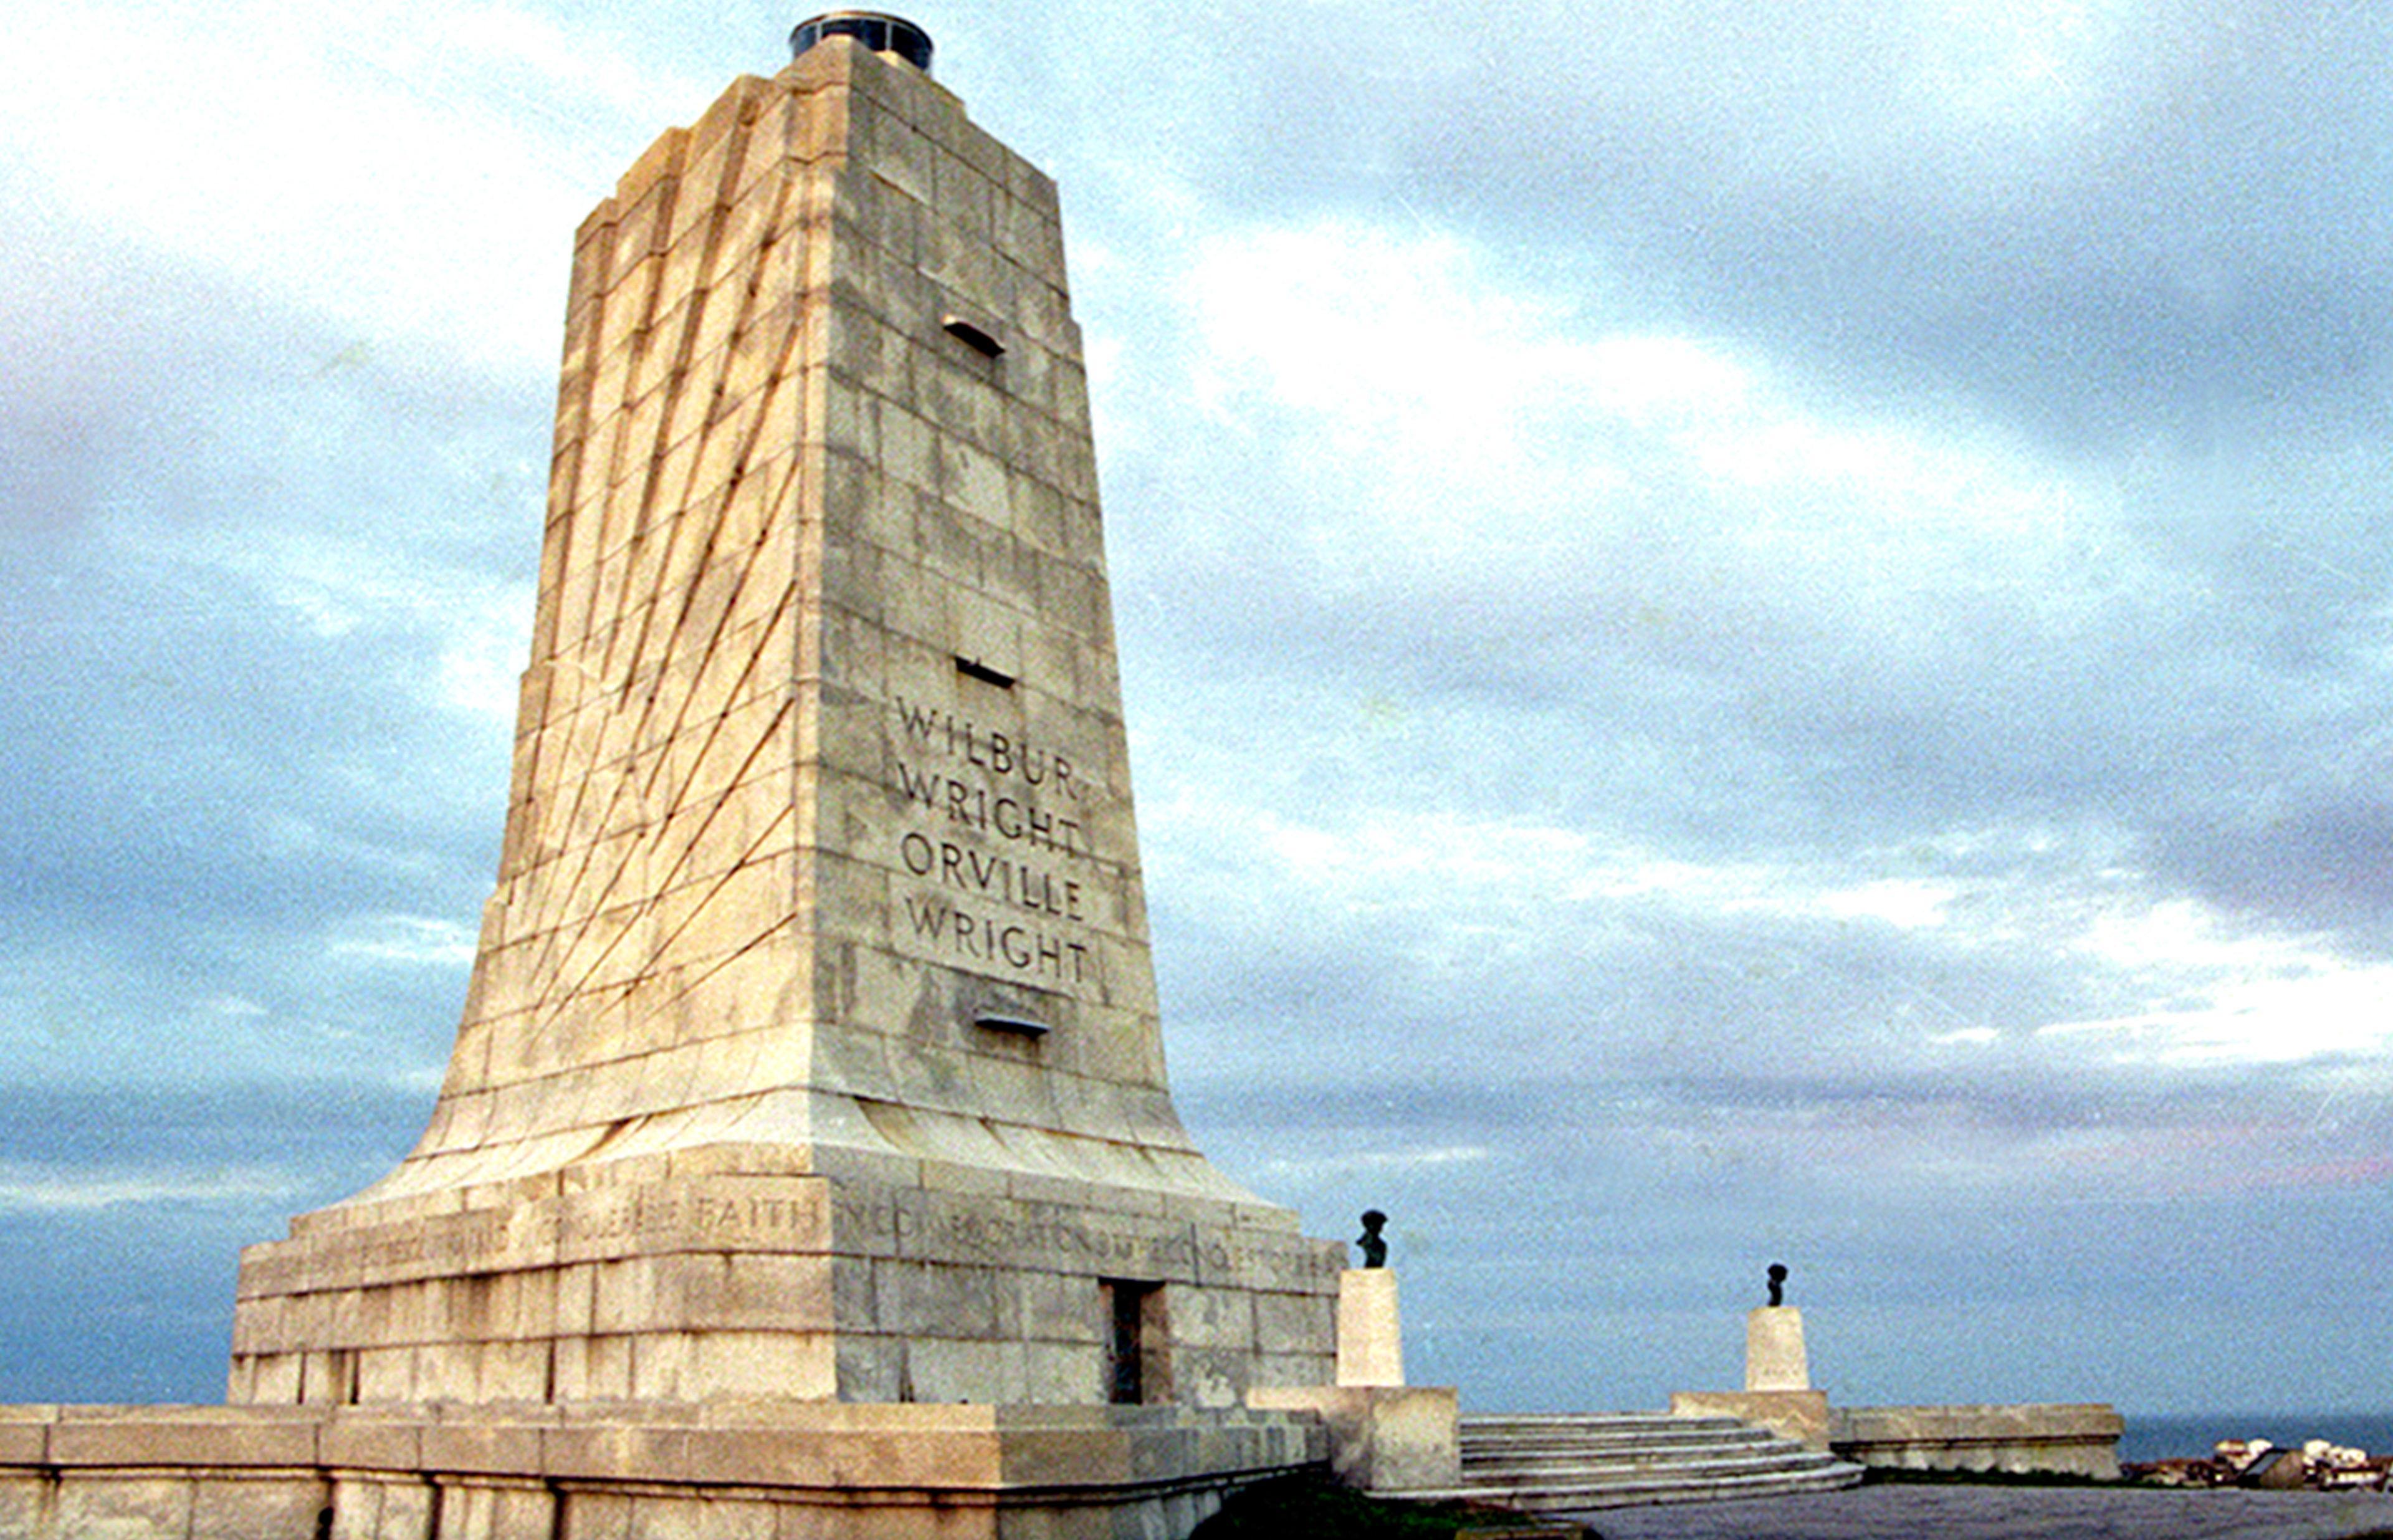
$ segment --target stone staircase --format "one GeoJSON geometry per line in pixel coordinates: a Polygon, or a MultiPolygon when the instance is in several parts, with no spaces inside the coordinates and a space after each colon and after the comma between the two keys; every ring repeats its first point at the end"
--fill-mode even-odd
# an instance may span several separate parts
{"type": "Polygon", "coordinates": [[[1407,1496],[1468,1498],[1537,1512],[1824,1492],[1857,1484],[1863,1468],[1729,1417],[1630,1413],[1609,1414],[1473,1416],[1459,1419],[1461,1487],[1407,1496]]]}

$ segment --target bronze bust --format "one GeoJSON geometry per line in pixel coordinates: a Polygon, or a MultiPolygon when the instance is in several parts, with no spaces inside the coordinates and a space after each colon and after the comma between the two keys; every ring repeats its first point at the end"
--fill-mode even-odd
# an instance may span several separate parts
{"type": "Polygon", "coordinates": [[[1388,1246],[1381,1232],[1388,1217],[1377,1208],[1364,1211],[1361,1217],[1363,1232],[1354,1244],[1361,1249],[1365,1269],[1377,1269],[1385,1267],[1388,1246]]]}

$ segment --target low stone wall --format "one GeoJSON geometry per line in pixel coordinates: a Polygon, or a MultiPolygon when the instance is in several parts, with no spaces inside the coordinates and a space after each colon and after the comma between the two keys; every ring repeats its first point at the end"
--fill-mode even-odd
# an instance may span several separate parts
{"type": "Polygon", "coordinates": [[[1837,1408],[1830,1415],[1829,1446],[1837,1456],[1866,1466],[1906,1469],[2061,1473],[2116,1480],[2120,1474],[2115,1446],[2124,1430],[2124,1421],[2111,1405],[2099,1403],[1971,1404],[1837,1408]]]}
{"type": "Polygon", "coordinates": [[[1327,1461],[1327,1432],[1315,1417],[1159,1407],[1012,1407],[765,1403],[673,1406],[409,1408],[0,1406],[0,1540],[623,1540],[643,1535],[700,1534],[754,1540],[1178,1540],[1243,1484],[1327,1461]]]}
{"type": "Polygon", "coordinates": [[[1712,1392],[1672,1392],[1668,1408],[1673,1416],[1731,1416],[1819,1452],[1830,1451],[1830,1412],[1825,1392],[1814,1390],[1752,1390],[1712,1392]]]}

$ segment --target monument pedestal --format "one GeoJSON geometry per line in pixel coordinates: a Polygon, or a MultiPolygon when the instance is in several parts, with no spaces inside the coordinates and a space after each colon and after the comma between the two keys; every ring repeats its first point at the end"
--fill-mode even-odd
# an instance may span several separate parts
{"type": "Polygon", "coordinates": [[[1248,1393],[1248,1406],[1262,1412],[1306,1412],[1317,1416],[1327,1430],[1330,1471],[1342,1485],[1374,1494],[1395,1495],[1409,1492],[1449,1490],[1460,1484],[1458,1390],[1452,1387],[1343,1386],[1259,1390],[1248,1393]]]}
{"type": "Polygon", "coordinates": [[[1752,1310],[1747,1316],[1746,1388],[1746,1391],[1803,1391],[1811,1389],[1801,1312],[1793,1307],[1767,1305],[1752,1310]]]}
{"type": "Polygon", "coordinates": [[[1746,1388],[1742,1392],[1673,1392],[1669,1409],[1673,1416],[1730,1416],[1824,1453],[1829,1448],[1831,1429],[1827,1397],[1810,1386],[1801,1312],[1791,1306],[1765,1305],[1747,1313],[1746,1388]]]}
{"type": "Polygon", "coordinates": [[[1391,1269],[1349,1269],[1340,1273],[1337,1322],[1337,1383],[1342,1387],[1400,1387],[1405,1384],[1398,1292],[1395,1274],[1391,1269]]]}
{"type": "Polygon", "coordinates": [[[447,1407],[0,1407],[0,1537],[112,1535],[120,1540],[190,1540],[196,1534],[257,1540],[425,1540],[425,1536],[585,1540],[590,1536],[780,1535],[817,1540],[1020,1540],[1026,1537],[1184,1536],[1239,1487],[1319,1466],[1329,1440],[1314,1419],[1250,1411],[1203,1412],[1181,1407],[859,1406],[780,1401],[707,1405],[447,1407]]]}
{"type": "Polygon", "coordinates": [[[1392,1269],[1348,1269],[1340,1274],[1337,1328],[1337,1386],[1256,1390],[1248,1393],[1247,1405],[1261,1411],[1307,1411],[1319,1416],[1328,1430],[1331,1471],[1342,1484],[1377,1494],[1450,1488],[1459,1483],[1458,1397],[1456,1389],[1405,1385],[1397,1280],[1392,1269]]]}

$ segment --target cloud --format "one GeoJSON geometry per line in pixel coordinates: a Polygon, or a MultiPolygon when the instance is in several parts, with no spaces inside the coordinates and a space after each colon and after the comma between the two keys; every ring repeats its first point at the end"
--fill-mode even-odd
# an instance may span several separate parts
{"type": "Polygon", "coordinates": [[[456,3],[424,8],[366,4],[333,13],[266,0],[206,8],[85,1],[28,20],[18,45],[44,62],[0,110],[0,127],[72,215],[111,231],[126,250],[100,270],[138,270],[146,257],[198,265],[399,358],[465,358],[480,368],[518,375],[554,357],[554,308],[523,304],[523,294],[561,292],[570,232],[611,172],[609,148],[628,159],[624,124],[660,124],[697,95],[688,83],[590,45],[548,17],[510,6],[456,3]]]}
{"type": "Polygon", "coordinates": [[[1882,407],[1733,336],[1657,333],[1537,284],[1464,238],[1342,220],[1223,233],[1189,258],[1188,417],[1170,508],[1131,553],[1176,576],[1217,571],[1235,606],[1164,607],[1130,586],[1131,630],[1169,654],[1236,653],[1241,667],[1165,669],[1140,755],[1190,768],[1146,814],[1157,917],[1207,957],[1180,1008],[1248,1024],[1244,1072],[1268,1075],[1302,1035],[1338,1032],[1359,1064],[1395,1074],[1406,1042],[1458,1010],[1497,1057],[1585,1075],[1646,1055],[1691,1067],[1740,1020],[1811,1045],[1758,1055],[1788,1074],[1863,1051],[1892,1073],[1953,1073],[1952,1048],[1990,1042],[2071,1074],[2105,1056],[2138,1064],[2283,1062],[2381,1047],[2343,1002],[2373,987],[2342,949],[2374,923],[2348,906],[2346,937],[2322,933],[2308,870],[2365,868],[2364,842],[2283,866],[2276,899],[2219,908],[2178,889],[2210,830],[2239,827],[2256,777],[2299,803],[2315,745],[2367,715],[2316,688],[2321,667],[2373,668],[2363,651],[2296,664],[2146,527],[2114,464],[2062,457],[1956,398],[1882,407]],[[2031,1037],[2041,1022],[2112,1016],[2138,1024],[2093,1044],[2031,1037]],[[2177,914],[2199,913],[2204,946],[2137,949],[2177,914]],[[1605,1000],[1598,1044],[1555,1038],[1589,998],[1605,1000]],[[2237,981],[2282,967],[2310,976],[2262,988],[2237,981]]]}
{"type": "Polygon", "coordinates": [[[477,947],[477,932],[452,920],[435,916],[383,915],[359,918],[344,928],[349,933],[331,941],[327,949],[333,958],[352,957],[403,965],[432,964],[452,972],[472,962],[477,947]]]}
{"type": "MultiPolygon", "coordinates": [[[[2367,157],[2386,110],[2382,20],[2360,8],[1986,4],[1617,7],[1593,26],[1499,4],[1182,13],[1079,7],[930,20],[974,117],[1064,176],[1093,387],[1173,1084],[1201,1143],[1323,1234],[1374,1203],[1393,1211],[1420,1373],[1519,1403],[1628,1403],[1733,1373],[1733,1325],[1773,1253],[1841,1325],[1839,1382],[1863,1400],[2200,1396],[2243,1371],[2216,1353],[2151,1358],[2118,1325],[2156,1313],[2237,1343],[2252,1312],[2365,1289],[2386,1128],[2383,850],[2388,594],[2383,218],[2367,157]],[[1991,1358],[1977,1326],[1991,1311],[2052,1334],[1991,1358]]],[[[476,906],[488,890],[538,533],[556,316],[572,226],[661,126],[692,119],[735,69],[772,70],[788,17],[650,3],[594,17],[519,3],[144,8],[92,0],[27,22],[19,48],[48,66],[0,108],[21,250],[0,276],[0,575],[12,646],[0,820],[0,1152],[12,1243],[69,1261],[0,1290],[0,1322],[60,1318],[74,1290],[123,1274],[107,1319],[207,1395],[231,1246],[373,1179],[419,1129],[453,1028],[476,906]],[[373,1044],[370,1084],[314,1079],[373,1044]]],[[[2347,1336],[2301,1360],[2307,1386],[2383,1355],[2347,1336]]],[[[12,1394],[93,1394],[66,1348],[12,1394]]]]}
{"type": "Polygon", "coordinates": [[[0,1164],[0,1215],[14,1213],[77,1212],[148,1204],[200,1204],[272,1200],[286,1201],[297,1195],[302,1187],[285,1174],[264,1168],[192,1169],[177,1168],[127,1171],[0,1164]]]}

